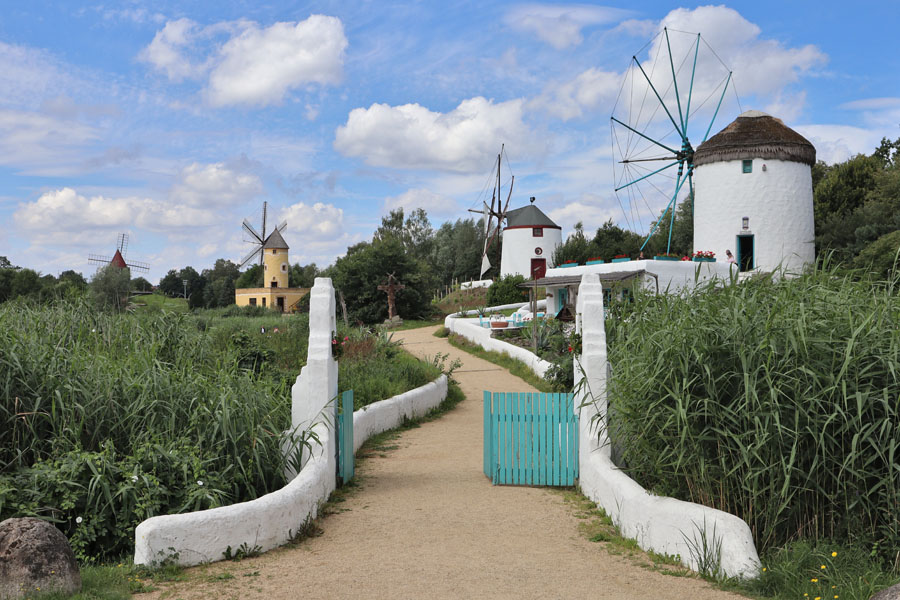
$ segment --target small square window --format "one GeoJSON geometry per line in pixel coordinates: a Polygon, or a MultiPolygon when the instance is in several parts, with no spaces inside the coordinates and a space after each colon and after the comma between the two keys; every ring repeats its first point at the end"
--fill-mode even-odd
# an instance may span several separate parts
{"type": "Polygon", "coordinates": [[[751,173],[752,171],[752,165],[753,161],[751,160],[743,160],[742,163],[742,172],[745,173],[751,173]]]}
{"type": "Polygon", "coordinates": [[[533,237],[543,237],[543,228],[541,227],[537,227],[533,228],[533,237]]]}
{"type": "Polygon", "coordinates": [[[250,298],[249,301],[249,305],[252,306],[256,306],[257,304],[257,299],[255,298],[250,298]]]}

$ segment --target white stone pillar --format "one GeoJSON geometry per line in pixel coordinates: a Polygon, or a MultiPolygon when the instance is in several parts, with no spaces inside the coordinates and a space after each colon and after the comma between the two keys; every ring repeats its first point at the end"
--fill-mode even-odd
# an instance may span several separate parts
{"type": "Polygon", "coordinates": [[[607,432],[607,351],[604,316],[603,289],[598,274],[583,274],[578,293],[576,311],[582,335],[582,354],[574,360],[575,378],[575,409],[580,413],[579,450],[580,464],[584,464],[591,452],[599,451],[609,457],[610,451],[607,432]]]}
{"type": "MultiPolygon", "coordinates": [[[[331,279],[318,277],[311,291],[309,326],[309,336],[307,364],[302,368],[301,372],[292,388],[292,430],[302,431],[317,423],[327,424],[330,433],[322,449],[327,452],[327,456],[333,456],[335,451],[335,410],[338,385],[338,365],[332,354],[332,340],[336,330],[336,308],[335,295],[331,279]]],[[[314,444],[313,453],[319,449],[314,444]]]]}

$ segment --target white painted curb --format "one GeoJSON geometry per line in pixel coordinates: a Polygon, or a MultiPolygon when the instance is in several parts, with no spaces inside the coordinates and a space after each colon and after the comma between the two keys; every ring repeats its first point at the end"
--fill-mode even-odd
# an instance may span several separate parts
{"type": "MultiPolygon", "coordinates": [[[[228,546],[235,552],[243,545],[265,551],[275,548],[289,541],[308,518],[316,518],[319,504],[326,500],[333,489],[336,475],[334,458],[325,456],[322,449],[331,447],[328,439],[332,435],[327,425],[319,424],[312,429],[319,437],[322,446],[314,446],[313,455],[295,478],[282,488],[251,501],[195,512],[153,517],[142,522],[135,529],[135,564],[150,565],[169,559],[180,565],[187,566],[222,560],[228,546]]],[[[417,418],[440,404],[447,397],[448,381],[443,375],[433,382],[389,399],[374,403],[363,409],[354,412],[354,452],[372,435],[397,427],[407,418],[417,418]]]]}

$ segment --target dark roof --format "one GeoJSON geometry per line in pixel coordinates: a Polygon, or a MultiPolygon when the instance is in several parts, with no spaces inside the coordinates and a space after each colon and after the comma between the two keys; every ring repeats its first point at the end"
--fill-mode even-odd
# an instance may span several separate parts
{"type": "Polygon", "coordinates": [[[816,149],[805,137],[788,127],[779,119],[758,111],[747,111],[718,133],[699,146],[694,153],[693,162],[695,166],[716,162],[757,158],[797,162],[813,166],[816,160],[816,149]]]}
{"type": "Polygon", "coordinates": [[[263,246],[264,249],[289,249],[289,247],[280,233],[278,229],[275,229],[267,238],[263,246]]]}
{"type": "MultiPolygon", "coordinates": [[[[538,287],[557,286],[579,284],[582,280],[582,274],[577,275],[567,275],[543,277],[536,280],[532,280],[521,283],[518,287],[530,288],[531,287],[538,287]]],[[[598,275],[601,282],[605,281],[610,282],[622,281],[628,279],[647,273],[644,269],[629,271],[621,271],[606,273],[593,273],[598,275]]]]}
{"type": "Polygon", "coordinates": [[[518,227],[534,227],[538,226],[562,229],[556,224],[539,209],[533,203],[526,206],[506,212],[507,222],[507,228],[518,227]]]}

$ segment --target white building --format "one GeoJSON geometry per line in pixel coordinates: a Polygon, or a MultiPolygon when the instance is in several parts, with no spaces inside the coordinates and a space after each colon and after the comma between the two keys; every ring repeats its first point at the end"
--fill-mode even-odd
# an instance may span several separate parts
{"type": "Polygon", "coordinates": [[[776,118],[758,111],[747,111],[720,132],[699,146],[693,156],[695,189],[694,212],[694,250],[711,250],[720,261],[725,259],[727,249],[732,251],[742,271],[755,270],[772,271],[782,267],[795,273],[814,260],[814,220],[811,166],[815,164],[816,150],[810,142],[776,118]]]}
{"type": "Polygon", "coordinates": [[[554,266],[552,256],[556,248],[562,244],[562,236],[561,227],[556,224],[533,204],[534,200],[532,196],[530,205],[510,211],[506,214],[507,224],[503,231],[503,242],[501,260],[500,277],[519,274],[528,279],[543,277],[547,269],[554,266]]]}

